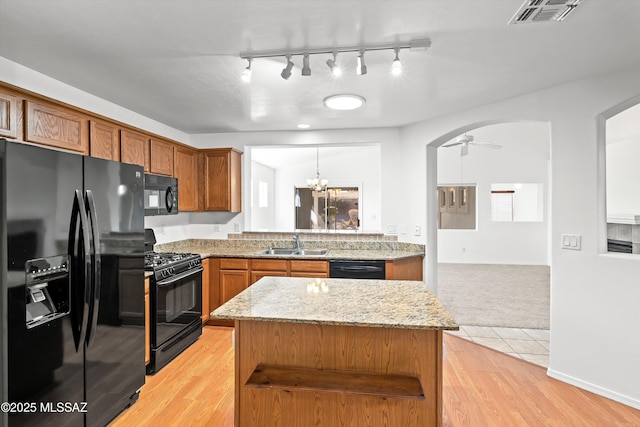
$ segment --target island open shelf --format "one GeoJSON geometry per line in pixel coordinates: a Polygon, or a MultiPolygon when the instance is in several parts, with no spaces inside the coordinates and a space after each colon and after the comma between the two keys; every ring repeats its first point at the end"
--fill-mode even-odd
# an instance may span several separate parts
{"type": "Polygon", "coordinates": [[[235,426],[296,426],[319,425],[342,426],[440,426],[442,421],[442,330],[459,328],[423,282],[329,279],[316,283],[314,279],[265,277],[212,313],[213,317],[235,320],[235,426]]]}

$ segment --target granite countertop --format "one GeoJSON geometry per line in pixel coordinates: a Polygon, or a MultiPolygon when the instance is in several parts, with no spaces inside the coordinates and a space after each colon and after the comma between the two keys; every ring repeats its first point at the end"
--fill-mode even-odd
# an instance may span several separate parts
{"type": "Polygon", "coordinates": [[[327,253],[323,255],[272,255],[260,254],[269,247],[239,247],[235,248],[225,247],[204,247],[195,245],[191,246],[186,245],[175,249],[176,252],[186,252],[199,254],[202,258],[215,257],[263,258],[296,259],[309,259],[322,260],[339,259],[390,260],[406,258],[416,256],[424,256],[424,252],[416,251],[388,250],[364,249],[328,249],[327,253]]]}
{"type": "Polygon", "coordinates": [[[459,330],[458,326],[448,312],[430,291],[424,282],[387,280],[320,279],[273,277],[264,277],[210,314],[212,319],[251,320],[353,326],[417,329],[459,330]]]}

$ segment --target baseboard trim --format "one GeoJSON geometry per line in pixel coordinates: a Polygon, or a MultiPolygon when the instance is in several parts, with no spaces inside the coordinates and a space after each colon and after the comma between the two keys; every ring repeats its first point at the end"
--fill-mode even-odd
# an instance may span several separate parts
{"type": "Polygon", "coordinates": [[[640,400],[636,399],[630,397],[605,388],[579,379],[574,377],[552,369],[548,369],[547,372],[548,376],[596,394],[610,399],[631,407],[640,410],[640,400]]]}

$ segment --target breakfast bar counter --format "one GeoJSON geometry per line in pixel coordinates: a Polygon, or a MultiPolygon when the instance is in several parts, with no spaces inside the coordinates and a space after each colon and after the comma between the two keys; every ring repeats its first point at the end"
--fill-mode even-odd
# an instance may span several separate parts
{"type": "Polygon", "coordinates": [[[424,282],[383,280],[318,279],[274,277],[264,277],[212,313],[211,319],[231,319],[235,321],[235,426],[296,426],[319,425],[344,426],[358,425],[381,426],[439,426],[442,422],[442,330],[457,330],[458,326],[438,300],[433,296],[424,282]]]}

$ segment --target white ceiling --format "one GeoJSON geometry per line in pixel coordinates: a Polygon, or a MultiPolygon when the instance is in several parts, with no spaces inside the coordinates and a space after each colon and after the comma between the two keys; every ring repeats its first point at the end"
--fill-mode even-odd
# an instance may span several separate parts
{"type": "Polygon", "coordinates": [[[578,9],[562,23],[551,22],[526,25],[506,25],[524,0],[424,0],[420,1],[308,0],[0,0],[0,55],[8,59],[188,133],[281,130],[295,129],[299,122],[309,123],[313,129],[354,128],[399,126],[639,63],[640,0],[583,0],[578,9]],[[312,77],[300,76],[301,57],[294,57],[294,74],[287,82],[279,76],[285,59],[256,59],[253,63],[253,81],[247,85],[239,77],[247,62],[239,58],[240,52],[385,44],[429,37],[433,44],[425,52],[400,52],[406,72],[398,79],[388,74],[393,52],[366,53],[368,75],[355,76],[355,54],[343,54],[337,58],[348,69],[340,80],[331,78],[323,56],[311,56],[312,77]],[[356,93],[368,99],[364,109],[350,112],[329,112],[321,102],[326,96],[343,92],[356,93]]]}

